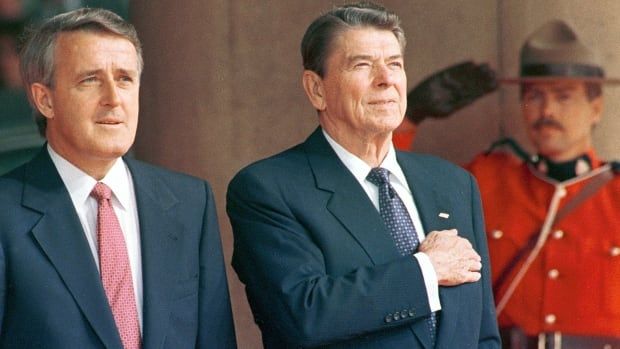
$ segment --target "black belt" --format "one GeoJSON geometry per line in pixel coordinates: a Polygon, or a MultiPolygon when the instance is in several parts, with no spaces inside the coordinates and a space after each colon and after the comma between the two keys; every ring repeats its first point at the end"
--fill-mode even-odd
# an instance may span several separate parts
{"type": "Polygon", "coordinates": [[[502,348],[505,349],[620,349],[620,338],[614,337],[589,336],[573,335],[565,334],[561,332],[557,332],[541,333],[537,336],[529,336],[520,330],[515,328],[503,328],[499,330],[502,338],[502,348]]]}

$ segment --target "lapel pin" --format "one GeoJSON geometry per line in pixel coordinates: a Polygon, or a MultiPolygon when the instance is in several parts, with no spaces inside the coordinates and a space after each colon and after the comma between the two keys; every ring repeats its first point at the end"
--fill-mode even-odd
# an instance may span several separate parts
{"type": "Polygon", "coordinates": [[[448,219],[450,215],[447,213],[442,212],[437,215],[441,218],[447,219],[447,217],[448,219]]]}

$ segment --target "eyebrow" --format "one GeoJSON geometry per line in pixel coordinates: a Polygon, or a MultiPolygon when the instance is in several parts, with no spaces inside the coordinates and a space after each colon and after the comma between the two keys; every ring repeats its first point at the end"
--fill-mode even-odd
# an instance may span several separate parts
{"type": "Polygon", "coordinates": [[[138,75],[138,71],[133,69],[128,69],[118,68],[120,69],[116,69],[116,71],[120,72],[123,74],[131,76],[136,76],[138,75]]]}
{"type": "Polygon", "coordinates": [[[570,87],[563,87],[551,88],[552,92],[556,93],[560,93],[571,92],[577,90],[577,88],[573,86],[568,86],[570,87]]]}
{"type": "MultiPolygon", "coordinates": [[[[355,56],[351,56],[348,58],[348,62],[352,62],[360,60],[374,60],[373,56],[369,55],[353,55],[355,56]]],[[[388,62],[389,61],[397,59],[402,59],[404,55],[400,54],[395,54],[397,55],[394,55],[387,57],[388,62]]]]}
{"type": "Polygon", "coordinates": [[[101,71],[100,69],[96,69],[92,70],[87,70],[78,72],[77,76],[80,77],[95,75],[101,71]]]}
{"type": "MultiPolygon", "coordinates": [[[[88,76],[95,75],[102,72],[104,70],[102,69],[91,69],[93,70],[88,70],[80,72],[78,72],[78,77],[83,77],[88,76]]],[[[132,76],[137,76],[138,74],[137,70],[131,69],[130,69],[119,68],[114,70],[114,72],[120,72],[120,73],[132,76]]]]}
{"type": "MultiPolygon", "coordinates": [[[[574,86],[561,86],[557,87],[552,87],[548,90],[552,93],[562,93],[571,92],[577,90],[578,88],[574,86]]],[[[538,87],[533,86],[529,88],[528,88],[524,91],[525,93],[532,92],[541,92],[545,89],[538,87]]]]}

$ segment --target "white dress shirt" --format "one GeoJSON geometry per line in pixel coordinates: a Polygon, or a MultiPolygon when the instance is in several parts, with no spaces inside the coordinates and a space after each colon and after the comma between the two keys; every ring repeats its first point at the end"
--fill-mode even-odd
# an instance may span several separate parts
{"type": "MultiPolygon", "coordinates": [[[[389,182],[402,200],[410,216],[417,233],[420,243],[425,240],[425,235],[421,220],[413,198],[413,194],[409,187],[404,174],[400,166],[397,161],[394,147],[391,144],[388,153],[380,166],[390,171],[389,182]]],[[[364,161],[341,146],[323,130],[324,136],[339,158],[354,176],[360,184],[378,211],[380,210],[379,201],[379,188],[374,184],[367,180],[366,178],[372,168],[364,161]]],[[[439,297],[437,276],[433,266],[429,258],[425,253],[418,252],[413,255],[417,260],[420,266],[425,283],[430,307],[432,311],[437,311],[441,309],[439,297]]]]}
{"type": "MultiPolygon", "coordinates": [[[[107,185],[112,191],[111,202],[122,230],[127,248],[131,270],[140,327],[142,332],[143,315],[142,310],[143,300],[141,255],[139,222],[134,188],[131,174],[123,160],[119,158],[101,181],[107,185]]],[[[49,144],[47,148],[51,158],[63,181],[68,191],[82,226],[96,264],[99,269],[99,261],[97,243],[97,222],[98,204],[95,198],[90,195],[97,181],[62,157],[51,148],[49,144]]]]}

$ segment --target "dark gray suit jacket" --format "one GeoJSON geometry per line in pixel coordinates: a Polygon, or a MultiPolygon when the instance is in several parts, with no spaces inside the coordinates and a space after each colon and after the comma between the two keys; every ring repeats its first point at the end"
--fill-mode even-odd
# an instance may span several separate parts
{"type": "MultiPolygon", "coordinates": [[[[240,171],[229,186],[227,209],[233,228],[235,240],[233,266],[246,287],[247,295],[266,348],[324,347],[331,348],[430,348],[430,338],[426,321],[430,311],[422,274],[415,258],[400,255],[379,214],[359,184],[333,151],[318,128],[304,143],[268,159],[260,161],[240,171]]],[[[440,288],[441,310],[436,348],[500,348],[489,276],[489,264],[482,212],[477,186],[471,175],[457,167],[434,157],[398,152],[397,159],[406,176],[426,231],[456,228],[460,235],[468,239],[483,258],[483,276],[480,281],[459,286],[440,288]],[[440,218],[439,213],[449,213],[449,218],[440,218]]]]}
{"type": "MultiPolygon", "coordinates": [[[[69,195],[45,147],[33,160],[0,178],[0,348],[123,348],[103,289],[95,262],[69,195]]],[[[143,348],[236,348],[234,332],[214,200],[209,185],[201,180],[155,167],[130,159],[125,160],[133,176],[140,226],[143,275],[143,348]]]]}

